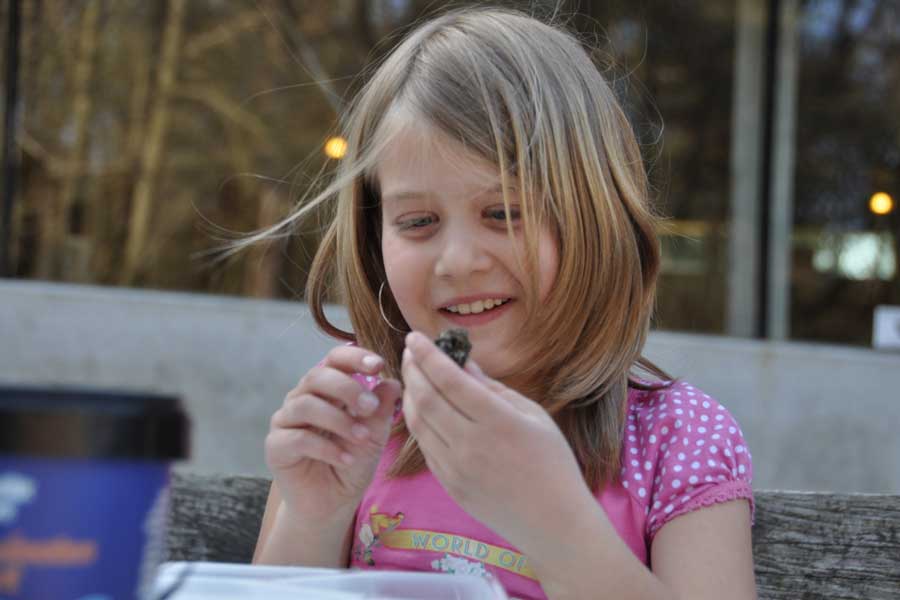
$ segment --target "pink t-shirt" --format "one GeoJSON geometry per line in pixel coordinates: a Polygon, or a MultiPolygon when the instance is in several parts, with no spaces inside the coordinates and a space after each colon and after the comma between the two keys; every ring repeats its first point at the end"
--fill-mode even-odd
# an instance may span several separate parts
{"type": "MultiPolygon", "coordinates": [[[[739,426],[726,409],[703,392],[682,381],[668,387],[646,391],[629,388],[626,427],[623,443],[622,466],[618,478],[597,495],[597,499],[622,539],[642,562],[649,565],[649,548],[656,533],[669,519],[718,502],[747,498],[753,510],[751,457],[739,426]]],[[[512,598],[546,599],[525,555],[460,508],[429,472],[396,480],[385,476],[402,443],[395,438],[388,443],[374,478],[357,511],[350,567],[387,570],[430,571],[497,576],[512,598]]],[[[369,388],[376,383],[372,378],[357,379],[369,388]]]]}

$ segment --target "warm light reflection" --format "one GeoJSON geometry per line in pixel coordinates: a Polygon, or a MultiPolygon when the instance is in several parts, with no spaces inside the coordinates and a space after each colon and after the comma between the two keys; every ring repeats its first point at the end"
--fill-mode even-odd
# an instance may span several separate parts
{"type": "Polygon", "coordinates": [[[324,149],[327,156],[333,159],[341,159],[345,155],[347,147],[347,143],[345,139],[341,137],[331,137],[326,143],[324,149]]]}
{"type": "Polygon", "coordinates": [[[869,202],[869,207],[872,212],[878,215],[885,215],[891,212],[894,207],[894,202],[892,197],[888,194],[884,192],[879,192],[872,195],[869,202]]]}

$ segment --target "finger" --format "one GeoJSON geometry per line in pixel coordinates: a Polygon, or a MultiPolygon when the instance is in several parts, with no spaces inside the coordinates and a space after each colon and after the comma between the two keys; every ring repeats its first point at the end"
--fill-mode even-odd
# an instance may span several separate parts
{"type": "Polygon", "coordinates": [[[543,408],[537,403],[485,374],[478,364],[470,358],[465,365],[465,370],[470,373],[481,383],[498,397],[507,401],[521,411],[528,413],[541,412],[545,412],[543,408]]]}
{"type": "Polygon", "coordinates": [[[374,457],[380,457],[389,438],[394,418],[394,407],[396,407],[402,393],[402,387],[396,379],[384,379],[374,388],[373,392],[379,399],[379,405],[375,412],[368,417],[361,418],[357,421],[368,429],[368,437],[357,441],[355,444],[347,444],[347,451],[358,460],[374,457]]]}
{"type": "Polygon", "coordinates": [[[384,445],[388,439],[398,403],[402,395],[402,385],[395,379],[385,379],[380,381],[372,391],[379,401],[377,409],[369,417],[359,420],[371,430],[371,440],[379,445],[384,445]]]}
{"type": "Polygon", "coordinates": [[[380,403],[377,396],[369,391],[358,381],[343,371],[330,367],[316,367],[309,372],[299,386],[289,396],[297,396],[307,393],[330,400],[342,408],[346,408],[352,415],[369,416],[375,411],[380,403]]]}
{"type": "Polygon", "coordinates": [[[450,446],[448,440],[442,438],[422,413],[417,403],[406,387],[403,394],[404,411],[403,416],[409,431],[417,441],[424,454],[436,456],[447,450],[450,446]]]}
{"type": "Polygon", "coordinates": [[[371,434],[369,428],[353,419],[348,413],[338,408],[330,402],[308,394],[292,398],[280,409],[273,414],[271,421],[272,428],[296,428],[308,426],[329,432],[351,442],[356,442],[367,439],[371,434]]]}
{"type": "Polygon", "coordinates": [[[380,381],[372,391],[379,400],[379,405],[375,412],[368,419],[376,423],[383,422],[392,423],[398,407],[403,391],[403,387],[398,380],[391,378],[385,378],[380,381]]]}
{"type": "MultiPolygon", "coordinates": [[[[430,472],[443,484],[446,479],[448,471],[447,466],[450,459],[448,455],[449,447],[428,425],[418,420],[414,407],[412,411],[404,411],[403,416],[408,430],[415,440],[430,472]]],[[[404,391],[404,406],[408,402],[404,391]]]]}
{"type": "Polygon", "coordinates": [[[380,372],[384,366],[383,358],[371,351],[355,346],[344,345],[333,348],[326,356],[322,363],[323,366],[334,368],[349,374],[359,373],[367,375],[374,375],[380,372]]]}
{"type": "Polygon", "coordinates": [[[461,369],[446,354],[436,347],[432,341],[419,332],[413,332],[406,336],[406,346],[410,351],[414,361],[433,386],[458,410],[472,420],[479,421],[499,417],[505,403],[492,401],[493,393],[471,374],[461,369]]]}
{"type": "Polygon", "coordinates": [[[474,359],[469,358],[466,363],[464,370],[472,375],[487,388],[496,393],[501,393],[509,389],[502,383],[486,375],[474,359]]]}
{"type": "Polygon", "coordinates": [[[391,378],[383,378],[372,391],[381,399],[396,404],[402,395],[402,385],[397,379],[391,378]]]}
{"type": "Polygon", "coordinates": [[[317,460],[331,465],[337,468],[345,468],[354,462],[352,455],[344,450],[340,445],[333,440],[328,439],[310,429],[277,429],[269,433],[266,439],[266,461],[268,466],[274,470],[291,467],[304,460],[309,459],[317,460]]]}
{"type": "Polygon", "coordinates": [[[472,420],[463,414],[447,401],[425,376],[414,361],[408,358],[408,351],[404,351],[405,358],[402,367],[406,390],[411,402],[429,426],[445,441],[461,438],[466,428],[472,426],[472,420]]]}
{"type": "Polygon", "coordinates": [[[453,457],[449,455],[447,447],[435,438],[433,442],[427,436],[423,439],[417,438],[418,447],[425,461],[427,468],[438,480],[445,489],[449,490],[452,481],[449,477],[453,457]]]}

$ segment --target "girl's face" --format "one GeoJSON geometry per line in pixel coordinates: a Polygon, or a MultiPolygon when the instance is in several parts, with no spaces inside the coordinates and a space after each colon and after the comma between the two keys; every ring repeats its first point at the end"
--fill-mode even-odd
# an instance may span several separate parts
{"type": "MultiPolygon", "coordinates": [[[[498,170],[428,127],[409,126],[393,140],[377,166],[382,202],[382,252],[389,286],[409,327],[434,338],[443,330],[453,327],[465,328],[473,345],[472,356],[490,377],[512,379],[509,368],[518,357],[513,339],[525,326],[525,291],[531,280],[517,265],[516,251],[525,259],[525,240],[515,190],[511,190],[511,218],[515,232],[515,242],[509,238],[498,170]]],[[[543,301],[554,283],[558,269],[558,245],[549,229],[541,232],[538,243],[540,289],[537,296],[543,301]]]]}

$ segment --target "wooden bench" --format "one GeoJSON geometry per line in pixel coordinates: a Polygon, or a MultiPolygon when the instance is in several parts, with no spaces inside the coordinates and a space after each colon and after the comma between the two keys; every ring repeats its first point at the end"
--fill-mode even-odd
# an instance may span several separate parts
{"type": "MultiPolygon", "coordinates": [[[[760,599],[856,599],[875,600],[900,598],[900,495],[880,494],[846,494],[758,491],[756,522],[753,531],[753,547],[759,595],[760,599]]],[[[166,560],[197,560],[246,563],[251,559],[270,482],[267,478],[174,474],[166,560]]]]}

